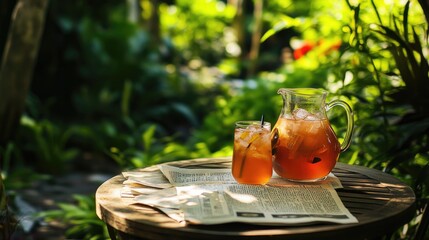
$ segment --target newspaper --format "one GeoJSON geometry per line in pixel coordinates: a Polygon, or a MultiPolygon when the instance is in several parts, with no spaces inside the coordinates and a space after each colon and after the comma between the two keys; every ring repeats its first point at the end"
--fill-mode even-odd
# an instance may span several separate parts
{"type": "Polygon", "coordinates": [[[166,164],[159,167],[162,174],[157,175],[153,173],[148,175],[143,172],[123,174],[129,179],[124,184],[135,197],[134,202],[147,205],[158,209],[177,221],[185,221],[192,224],[216,224],[232,222],[243,222],[255,224],[280,224],[285,225],[306,224],[318,222],[327,222],[344,224],[349,223],[355,223],[358,221],[344,206],[334,188],[341,188],[340,180],[331,174],[324,182],[301,184],[287,181],[277,176],[273,177],[267,185],[252,185],[238,184],[232,176],[230,169],[189,169],[174,167],[166,164]],[[150,186],[149,190],[144,190],[139,184],[150,186]],[[174,187],[166,187],[168,182],[174,187]]]}
{"type": "MultiPolygon", "coordinates": [[[[231,173],[231,169],[219,168],[221,169],[195,169],[179,168],[166,164],[158,166],[163,174],[173,186],[182,186],[192,184],[227,183],[236,183],[236,182],[231,173]]],[[[331,172],[325,180],[312,183],[313,182],[306,183],[306,185],[310,185],[331,184],[333,188],[337,189],[342,187],[340,180],[335,176],[331,172]]],[[[288,181],[278,176],[274,171],[273,176],[267,184],[271,186],[283,186],[300,185],[301,183],[294,182],[288,181]]]]}

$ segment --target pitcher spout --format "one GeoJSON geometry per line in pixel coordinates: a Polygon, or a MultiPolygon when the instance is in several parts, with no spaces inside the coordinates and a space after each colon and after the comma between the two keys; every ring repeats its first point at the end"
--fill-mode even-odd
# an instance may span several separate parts
{"type": "Polygon", "coordinates": [[[278,88],[277,94],[285,95],[288,89],[286,88],[280,88],[279,90],[278,88]]]}

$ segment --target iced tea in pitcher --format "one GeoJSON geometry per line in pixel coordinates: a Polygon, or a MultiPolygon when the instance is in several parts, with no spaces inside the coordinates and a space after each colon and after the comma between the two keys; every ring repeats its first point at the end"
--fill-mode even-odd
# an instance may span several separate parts
{"type": "Polygon", "coordinates": [[[282,112],[273,128],[272,135],[272,152],[274,157],[273,166],[275,172],[282,177],[290,180],[299,181],[317,181],[325,178],[335,166],[341,152],[347,149],[350,143],[350,139],[353,126],[352,111],[345,101],[335,100],[325,105],[326,91],[315,89],[280,89],[279,92],[283,97],[284,103],[282,112]],[[348,120],[348,131],[341,145],[337,139],[336,135],[331,126],[325,112],[331,108],[338,105],[342,106],[346,109],[348,120]]]}

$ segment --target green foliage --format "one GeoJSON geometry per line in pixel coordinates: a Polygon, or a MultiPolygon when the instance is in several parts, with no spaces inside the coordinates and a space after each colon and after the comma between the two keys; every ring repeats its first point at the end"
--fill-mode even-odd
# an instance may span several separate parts
{"type": "Polygon", "coordinates": [[[34,165],[37,166],[47,173],[60,173],[67,170],[67,164],[77,156],[77,150],[72,148],[66,148],[66,145],[71,133],[71,129],[68,129],[63,132],[58,125],[56,125],[49,121],[43,121],[37,122],[30,118],[23,116],[21,124],[23,139],[27,138],[28,144],[22,147],[36,154],[35,159],[38,163],[34,165]]]}
{"type": "MultiPolygon", "coordinates": [[[[51,8],[61,14],[51,16],[53,27],[48,24],[47,29],[53,28],[68,37],[64,39],[66,45],[62,53],[64,57],[59,62],[53,62],[49,57],[51,45],[41,48],[41,62],[54,69],[48,73],[36,74],[36,84],[32,87],[43,103],[49,100],[51,104],[47,110],[57,112],[56,117],[64,121],[109,121],[117,125],[123,124],[124,118],[131,118],[133,121],[158,124],[162,131],[172,135],[179,128],[186,128],[197,125],[201,119],[210,109],[210,101],[197,102],[193,100],[201,96],[211,96],[220,92],[212,86],[206,87],[199,83],[192,83],[193,79],[182,71],[181,55],[168,41],[153,43],[150,32],[136,23],[127,20],[124,5],[107,2],[99,7],[99,11],[105,11],[101,15],[85,1],[80,1],[67,4],[59,4],[54,0],[51,8]],[[44,85],[57,86],[59,81],[55,78],[59,75],[64,79],[64,86],[60,86],[63,92],[58,91],[56,95],[45,96],[45,88],[39,86],[44,85]],[[59,68],[55,65],[68,66],[68,68],[59,68]],[[46,75],[42,80],[37,78],[46,75]]],[[[47,41],[57,42],[59,40],[48,34],[47,41]]],[[[212,53],[211,49],[205,51],[212,53]]]]}
{"type": "Polygon", "coordinates": [[[140,168],[150,166],[162,162],[162,161],[175,160],[176,157],[181,155],[181,151],[186,154],[187,150],[182,147],[173,147],[174,143],[170,141],[165,140],[163,141],[157,138],[155,134],[157,129],[156,125],[150,125],[141,135],[141,142],[142,148],[134,148],[128,146],[125,150],[121,150],[116,147],[111,147],[110,149],[109,156],[115,160],[121,168],[140,168]],[[173,156],[173,159],[170,157],[173,156]]]}
{"type": "MultiPolygon", "coordinates": [[[[353,100],[356,114],[356,126],[354,143],[346,154],[351,163],[382,169],[393,174],[413,187],[418,198],[427,198],[429,194],[428,188],[429,181],[427,177],[429,148],[429,122],[428,99],[429,73],[427,53],[428,47],[427,37],[428,27],[427,19],[424,14],[425,8],[415,1],[409,1],[404,5],[395,4],[393,8],[376,1],[363,1],[355,4],[348,3],[351,11],[350,22],[343,29],[347,34],[350,47],[343,52],[338,66],[342,71],[347,73],[349,81],[345,81],[341,90],[343,94],[353,100]]],[[[412,238],[414,223],[410,223],[408,233],[400,238],[412,238]]]]}
{"type": "Polygon", "coordinates": [[[169,36],[177,51],[180,51],[180,58],[186,63],[192,63],[191,60],[197,60],[202,61],[204,65],[214,65],[220,61],[225,55],[225,37],[224,32],[229,30],[230,24],[235,14],[235,8],[220,1],[215,1],[199,0],[193,1],[179,0],[173,5],[162,4],[160,9],[163,32],[169,36]]]}
{"type": "MultiPolygon", "coordinates": [[[[41,174],[36,172],[32,169],[27,167],[28,163],[23,162],[22,150],[23,148],[18,143],[10,142],[3,148],[0,147],[0,170],[1,168],[0,176],[1,174],[3,184],[8,187],[8,189],[12,191],[17,189],[21,189],[31,187],[31,183],[36,180],[41,180],[50,178],[45,174],[41,174]]],[[[3,195],[5,202],[6,200],[6,195],[3,195]]]]}
{"type": "Polygon", "coordinates": [[[371,2],[372,12],[363,13],[361,5],[351,6],[354,15],[352,24],[349,28],[351,32],[350,39],[352,56],[350,60],[356,62],[356,68],[349,70],[356,77],[355,86],[351,84],[344,88],[346,94],[354,97],[366,106],[374,110],[371,112],[361,111],[367,115],[360,119],[363,123],[357,130],[360,142],[359,146],[364,154],[362,160],[367,158],[369,165],[383,167],[398,173],[405,179],[416,176],[415,170],[425,166],[428,162],[416,160],[428,154],[429,147],[427,143],[429,131],[427,107],[428,103],[429,71],[427,59],[423,52],[428,50],[427,40],[423,39],[428,28],[428,24],[423,17],[423,13],[418,11],[418,5],[413,5],[409,2],[404,6],[401,11],[383,15],[383,6],[377,6],[375,2],[371,2]],[[377,16],[378,23],[372,23],[365,18],[366,14],[372,14],[377,16]],[[367,145],[372,142],[369,146],[380,146],[383,149],[369,149],[362,146],[367,145]],[[368,120],[375,116],[379,121],[368,120]],[[365,88],[358,91],[358,88],[364,84],[365,88]],[[413,19],[408,14],[413,11],[413,19]]]}
{"type": "Polygon", "coordinates": [[[73,197],[76,202],[75,204],[67,203],[59,203],[58,205],[60,209],[47,211],[40,213],[37,215],[48,221],[57,220],[69,226],[65,234],[67,238],[89,240],[94,240],[109,239],[108,231],[105,223],[98,218],[95,212],[95,201],[94,197],[79,195],[74,195],[73,197]]]}

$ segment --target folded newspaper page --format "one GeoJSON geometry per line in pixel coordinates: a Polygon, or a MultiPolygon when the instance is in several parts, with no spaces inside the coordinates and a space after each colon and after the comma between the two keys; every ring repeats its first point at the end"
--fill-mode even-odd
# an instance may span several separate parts
{"type": "Polygon", "coordinates": [[[160,175],[168,180],[173,187],[167,188],[167,184],[151,174],[144,177],[144,173],[128,173],[123,176],[131,177],[132,181],[125,181],[124,185],[133,193],[135,202],[143,204],[159,209],[169,216],[177,221],[186,221],[193,224],[216,224],[232,222],[243,222],[255,224],[280,224],[284,225],[305,224],[320,222],[328,222],[344,224],[349,223],[355,223],[358,221],[344,206],[334,188],[341,188],[341,183],[337,177],[331,175],[323,182],[308,184],[300,184],[284,180],[277,176],[273,176],[272,180],[266,185],[252,185],[238,184],[232,177],[230,169],[190,169],[174,167],[166,164],[159,167],[161,171],[160,175]],[[151,187],[149,191],[140,186],[146,184],[151,187]],[[135,181],[139,179],[147,179],[143,181],[135,181]]]}
{"type": "MultiPolygon", "coordinates": [[[[172,185],[177,186],[181,186],[193,184],[225,183],[237,183],[233,177],[230,169],[221,168],[219,169],[195,169],[179,168],[165,164],[158,166],[164,175],[172,185]]],[[[307,185],[311,185],[330,184],[334,189],[342,188],[341,182],[337,177],[330,173],[326,179],[322,181],[305,183],[307,185]]],[[[267,184],[273,186],[282,186],[301,185],[302,183],[288,181],[282,178],[273,172],[273,176],[267,184]]]]}
{"type": "Polygon", "coordinates": [[[140,172],[136,171],[134,172],[123,172],[122,175],[127,179],[127,183],[130,184],[139,184],[155,188],[169,188],[174,186],[158,171],[152,171],[148,172],[142,171],[140,172]]]}
{"type": "Polygon", "coordinates": [[[338,196],[334,188],[327,184],[319,185],[303,185],[287,187],[281,186],[267,186],[232,184],[210,184],[206,185],[196,185],[177,187],[178,195],[183,200],[180,206],[184,213],[184,217],[188,222],[198,224],[217,224],[231,222],[241,222],[265,224],[300,224],[312,222],[356,223],[357,219],[345,208],[338,196]]]}
{"type": "Polygon", "coordinates": [[[139,195],[148,195],[148,196],[152,194],[156,195],[159,189],[166,189],[174,187],[165,176],[161,173],[159,169],[155,171],[130,171],[122,172],[123,177],[127,179],[123,183],[123,187],[121,190],[121,197],[132,198],[139,195]]]}

